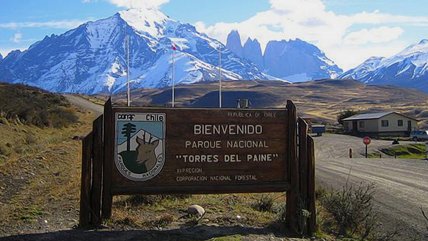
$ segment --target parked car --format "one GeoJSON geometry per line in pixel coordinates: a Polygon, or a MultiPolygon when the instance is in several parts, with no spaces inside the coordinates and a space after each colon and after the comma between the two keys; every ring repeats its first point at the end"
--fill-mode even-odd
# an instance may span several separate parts
{"type": "Polygon", "coordinates": [[[418,131],[412,131],[410,134],[410,138],[415,141],[422,140],[428,140],[428,131],[420,130],[418,131]]]}

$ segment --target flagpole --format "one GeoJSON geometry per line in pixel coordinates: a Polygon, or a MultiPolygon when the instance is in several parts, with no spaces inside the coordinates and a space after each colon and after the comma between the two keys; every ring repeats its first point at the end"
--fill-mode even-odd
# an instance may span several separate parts
{"type": "Polygon", "coordinates": [[[126,39],[127,51],[127,106],[130,107],[131,105],[130,87],[130,69],[129,65],[130,59],[129,47],[130,43],[129,34],[126,39]]]}
{"type": "Polygon", "coordinates": [[[175,106],[175,75],[174,77],[175,73],[174,67],[175,63],[175,47],[173,44],[172,61],[172,108],[176,107],[175,106]]]}
{"type": "Polygon", "coordinates": [[[221,52],[221,45],[219,48],[219,108],[222,108],[222,79],[221,62],[221,57],[222,59],[221,52]]]}

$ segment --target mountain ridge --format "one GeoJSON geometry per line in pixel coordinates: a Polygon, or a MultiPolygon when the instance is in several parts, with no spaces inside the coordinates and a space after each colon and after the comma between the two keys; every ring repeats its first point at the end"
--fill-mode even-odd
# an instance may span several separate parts
{"type": "Polygon", "coordinates": [[[257,39],[248,38],[242,47],[239,32],[234,30],[229,33],[226,46],[238,55],[242,55],[242,57],[254,63],[264,73],[277,78],[287,80],[293,82],[297,82],[327,78],[333,78],[340,75],[343,71],[317,47],[300,39],[290,40],[273,40],[268,42],[263,52],[257,39]]]}
{"type": "Polygon", "coordinates": [[[413,44],[409,46],[400,52],[388,58],[372,57],[365,61],[363,63],[339,76],[340,79],[355,79],[367,83],[381,85],[391,85],[422,90],[428,93],[428,40],[423,38],[419,43],[413,44]]]}
{"type": "Polygon", "coordinates": [[[219,76],[218,59],[218,49],[222,50],[222,79],[266,79],[270,78],[257,69],[255,65],[237,56],[218,41],[196,31],[195,27],[189,24],[183,24],[168,17],[159,11],[150,9],[131,9],[114,14],[110,17],[85,23],[76,28],[59,35],[46,36],[43,40],[36,42],[23,52],[15,51],[8,55],[0,64],[0,75],[4,76],[4,81],[14,83],[22,83],[39,87],[54,92],[83,93],[89,94],[100,93],[114,93],[124,90],[127,80],[125,41],[129,37],[131,54],[130,65],[130,76],[132,88],[158,88],[172,85],[172,55],[175,55],[175,84],[218,80],[219,76]],[[172,50],[172,44],[177,45],[177,51],[172,50]]]}

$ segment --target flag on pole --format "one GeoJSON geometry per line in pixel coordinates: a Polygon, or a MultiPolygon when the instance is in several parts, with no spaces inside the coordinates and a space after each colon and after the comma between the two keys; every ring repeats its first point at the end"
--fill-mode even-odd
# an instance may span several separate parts
{"type": "Polygon", "coordinates": [[[175,105],[175,75],[174,77],[175,71],[174,67],[175,63],[175,58],[174,53],[177,49],[176,45],[172,42],[172,51],[173,49],[172,56],[172,69],[171,73],[172,85],[172,106],[174,109],[175,105]]]}

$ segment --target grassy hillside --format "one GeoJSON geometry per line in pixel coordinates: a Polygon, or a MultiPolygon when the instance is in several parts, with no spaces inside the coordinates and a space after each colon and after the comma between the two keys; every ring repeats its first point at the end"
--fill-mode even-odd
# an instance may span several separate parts
{"type": "Polygon", "coordinates": [[[38,89],[24,86],[0,84],[1,119],[0,124],[0,237],[10,234],[29,233],[58,230],[72,227],[77,224],[79,197],[80,175],[80,157],[81,143],[73,137],[86,135],[90,131],[93,114],[78,109],[72,106],[62,96],[45,92],[38,89]]]}
{"type": "MultiPolygon", "coordinates": [[[[296,105],[300,115],[311,117],[318,121],[332,123],[336,122],[337,115],[344,110],[351,109],[361,111],[395,111],[410,115],[422,120],[419,124],[423,128],[428,128],[428,95],[419,91],[388,86],[380,86],[366,85],[360,82],[351,80],[321,80],[290,84],[271,81],[267,82],[261,81],[229,81],[223,82],[223,107],[236,107],[236,100],[240,98],[250,99],[253,108],[284,108],[288,99],[293,100],[296,105]]],[[[176,87],[176,105],[192,107],[218,107],[218,83],[203,83],[176,87]]],[[[132,100],[135,105],[151,106],[164,106],[171,102],[171,88],[156,90],[152,89],[146,90],[136,90],[132,92],[132,100]]],[[[114,97],[114,101],[118,103],[125,103],[126,97],[124,93],[114,97]]]]}
{"type": "Polygon", "coordinates": [[[67,100],[63,96],[47,92],[37,88],[20,85],[0,84],[0,116],[2,122],[9,121],[15,121],[27,124],[31,124],[40,127],[54,127],[56,128],[65,127],[77,121],[77,117],[67,100]]]}

